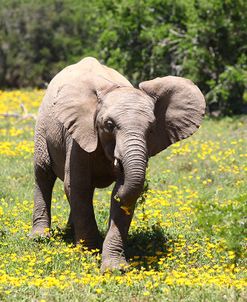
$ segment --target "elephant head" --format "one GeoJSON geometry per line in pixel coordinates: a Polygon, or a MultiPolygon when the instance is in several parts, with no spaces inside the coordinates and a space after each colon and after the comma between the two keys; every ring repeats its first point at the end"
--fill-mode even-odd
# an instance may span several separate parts
{"type": "Polygon", "coordinates": [[[109,158],[114,161],[116,166],[123,171],[124,178],[123,183],[120,187],[117,194],[121,201],[127,205],[131,205],[137,198],[142,190],[143,186],[148,158],[158,153],[166,148],[171,144],[183,139],[193,134],[200,125],[205,109],[205,103],[204,98],[198,87],[188,80],[180,77],[167,76],[149,81],[143,82],[139,85],[140,89],[136,89],[132,87],[122,87],[115,89],[105,94],[101,100],[101,105],[97,115],[97,125],[101,142],[109,158]]]}
{"type": "MultiPolygon", "coordinates": [[[[64,80],[64,72],[63,78],[55,77],[58,84],[57,97],[53,104],[55,115],[65,126],[80,146],[87,152],[94,152],[100,142],[107,157],[114,165],[117,172],[118,190],[117,194],[122,203],[129,206],[134,202],[142,191],[148,159],[166,148],[170,145],[193,134],[200,125],[205,109],[205,103],[204,98],[198,87],[189,80],[180,77],[168,76],[140,83],[139,89],[134,88],[126,79],[115,71],[100,64],[93,58],[90,62],[82,60],[79,64],[80,77],[70,80],[71,84],[64,80]]],[[[74,73],[67,70],[67,77],[73,77],[74,73]]]]}
{"type": "Polygon", "coordinates": [[[132,87],[120,87],[102,96],[101,105],[97,115],[96,123],[101,143],[108,158],[114,162],[114,166],[118,176],[119,184],[117,195],[121,202],[128,206],[133,204],[140,194],[142,190],[145,177],[145,173],[148,159],[148,152],[147,143],[149,131],[153,128],[155,122],[154,109],[154,101],[145,93],[132,87]]]}

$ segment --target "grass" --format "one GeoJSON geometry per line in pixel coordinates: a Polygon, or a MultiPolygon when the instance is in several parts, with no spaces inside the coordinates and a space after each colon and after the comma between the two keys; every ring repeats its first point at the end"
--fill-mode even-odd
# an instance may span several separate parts
{"type": "MultiPolygon", "coordinates": [[[[130,231],[127,248],[131,269],[124,275],[117,273],[101,275],[99,269],[101,256],[86,250],[81,246],[74,248],[64,231],[68,215],[68,203],[64,195],[62,182],[57,182],[54,190],[52,206],[52,238],[34,241],[27,239],[31,227],[33,198],[33,176],[32,169],[34,120],[30,119],[17,120],[13,118],[0,118],[0,160],[1,164],[0,185],[0,301],[152,301],[246,301],[246,254],[247,160],[247,116],[217,120],[205,119],[201,129],[192,137],[173,146],[150,160],[148,172],[149,188],[144,197],[144,201],[138,203],[130,231]]],[[[36,113],[43,91],[21,91],[5,92],[1,91],[0,96],[0,113],[20,112],[20,103],[23,103],[29,112],[36,113]]],[[[96,214],[100,230],[105,233],[107,226],[111,188],[96,191],[94,202],[96,214]]]]}

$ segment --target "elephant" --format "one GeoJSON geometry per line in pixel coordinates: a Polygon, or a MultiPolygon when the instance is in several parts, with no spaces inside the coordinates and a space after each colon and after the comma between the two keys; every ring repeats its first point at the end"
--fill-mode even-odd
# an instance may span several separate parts
{"type": "Polygon", "coordinates": [[[118,269],[122,270],[128,263],[125,254],[125,245],[136,202],[143,189],[146,170],[149,158],[164,150],[170,145],[191,135],[199,128],[205,111],[205,99],[199,88],[191,81],[182,77],[170,76],[160,77],[140,83],[138,88],[133,87],[131,83],[123,76],[113,69],[101,64],[96,58],[88,57],[76,63],[65,68],[54,77],[49,84],[39,110],[35,128],[34,174],[35,178],[33,220],[31,236],[49,236],[49,230],[51,226],[51,196],[56,177],[64,182],[64,190],[70,206],[68,225],[73,229],[75,245],[83,240],[84,245],[90,249],[100,248],[102,252],[101,271],[118,269]],[[111,184],[115,182],[111,197],[110,214],[107,233],[103,241],[97,226],[93,206],[93,196],[95,188],[105,188],[111,184]]]}

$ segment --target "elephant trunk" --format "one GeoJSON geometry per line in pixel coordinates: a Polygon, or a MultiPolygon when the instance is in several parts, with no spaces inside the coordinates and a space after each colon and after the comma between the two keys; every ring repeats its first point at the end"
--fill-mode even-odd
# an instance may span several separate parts
{"type": "Polygon", "coordinates": [[[147,148],[144,134],[143,134],[135,129],[124,134],[118,137],[116,142],[115,157],[116,167],[118,174],[118,180],[114,189],[113,196],[115,196],[115,192],[121,203],[120,208],[116,202],[111,204],[111,215],[108,232],[103,245],[102,260],[101,270],[104,272],[106,268],[117,268],[123,270],[123,266],[127,265],[126,258],[125,260],[124,246],[133,214],[135,202],[142,192],[144,183],[147,164],[147,148]],[[122,210],[125,210],[122,205],[127,208],[124,216],[122,210]]]}
{"type": "Polygon", "coordinates": [[[143,189],[147,164],[147,151],[146,142],[144,136],[135,132],[133,133],[127,133],[124,145],[125,146],[122,158],[122,162],[124,173],[124,182],[120,187],[117,194],[123,204],[127,206],[131,206],[136,200],[140,195],[143,189]]]}

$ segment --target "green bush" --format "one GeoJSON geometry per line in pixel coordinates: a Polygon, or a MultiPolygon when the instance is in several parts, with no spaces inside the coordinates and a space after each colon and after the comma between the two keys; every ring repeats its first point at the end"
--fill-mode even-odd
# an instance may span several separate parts
{"type": "Polygon", "coordinates": [[[124,74],[136,85],[143,80],[170,74],[187,77],[197,83],[206,96],[209,112],[215,111],[219,114],[236,114],[247,111],[247,95],[246,91],[247,75],[247,2],[243,0],[174,0],[124,0],[93,0],[89,2],[84,0],[45,0],[41,2],[26,0],[2,0],[0,10],[0,87],[11,87],[42,86],[47,82],[63,67],[74,62],[87,55],[95,56],[103,62],[115,68],[124,74]]]}

